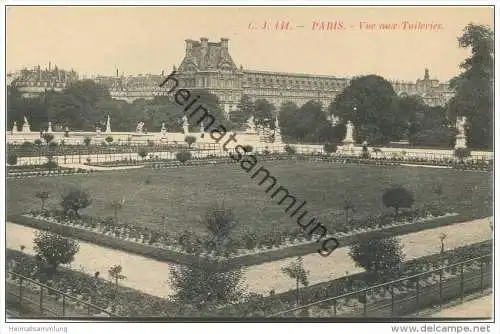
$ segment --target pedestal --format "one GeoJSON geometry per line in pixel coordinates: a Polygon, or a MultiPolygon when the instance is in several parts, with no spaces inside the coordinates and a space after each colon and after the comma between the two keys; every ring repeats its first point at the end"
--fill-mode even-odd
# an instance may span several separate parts
{"type": "Polygon", "coordinates": [[[347,141],[343,141],[342,152],[342,154],[353,155],[354,155],[354,141],[353,141],[345,140],[347,141]]]}
{"type": "Polygon", "coordinates": [[[460,134],[456,136],[455,150],[456,149],[461,148],[465,148],[467,147],[466,142],[466,136],[464,135],[460,135],[460,134]]]}

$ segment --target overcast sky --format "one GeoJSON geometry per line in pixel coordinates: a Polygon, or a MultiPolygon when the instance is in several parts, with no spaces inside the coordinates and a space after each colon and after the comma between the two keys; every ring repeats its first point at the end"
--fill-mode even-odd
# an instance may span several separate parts
{"type": "Polygon", "coordinates": [[[84,7],[10,7],[7,11],[7,71],[39,65],[47,68],[49,61],[65,69],[73,68],[81,74],[97,74],[114,75],[117,68],[126,74],[153,73],[171,70],[173,65],[179,65],[185,53],[185,39],[207,37],[211,41],[219,41],[221,37],[229,38],[229,51],[236,64],[247,69],[332,75],[343,77],[364,74],[378,74],[387,78],[413,81],[423,76],[424,68],[428,67],[432,77],[445,81],[459,73],[458,65],[471,51],[458,48],[457,39],[464,27],[471,22],[493,26],[493,8],[447,7],[391,8],[387,7],[359,8],[325,7],[321,8],[253,7],[151,7],[147,8],[137,7],[88,8],[84,7]],[[259,29],[266,22],[289,21],[292,30],[280,31],[259,29]],[[405,20],[413,24],[418,21],[438,28],[423,30],[403,31],[402,24],[405,20]],[[400,24],[396,29],[387,30],[360,28],[360,22],[375,24],[400,24]],[[342,22],[344,30],[319,31],[321,21],[325,22],[342,22]]]}

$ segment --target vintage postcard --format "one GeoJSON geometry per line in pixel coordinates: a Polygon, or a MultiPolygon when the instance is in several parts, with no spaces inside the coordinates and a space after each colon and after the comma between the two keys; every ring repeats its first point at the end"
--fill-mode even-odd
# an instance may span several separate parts
{"type": "Polygon", "coordinates": [[[347,322],[395,322],[386,332],[494,332],[493,254],[494,6],[401,7],[375,6],[181,6],[20,6],[6,5],[5,114],[5,312],[9,332],[29,330],[19,319],[65,321],[138,322],[150,321],[347,322]],[[435,321],[454,320],[453,327],[435,321]]]}

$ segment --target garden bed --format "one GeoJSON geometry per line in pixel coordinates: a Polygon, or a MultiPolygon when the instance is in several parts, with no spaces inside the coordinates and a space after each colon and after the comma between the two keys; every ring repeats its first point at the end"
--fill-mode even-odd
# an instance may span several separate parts
{"type": "Polygon", "coordinates": [[[7,171],[7,178],[31,177],[40,176],[61,176],[66,175],[85,174],[89,174],[95,171],[91,170],[87,170],[80,168],[62,168],[54,170],[40,169],[36,168],[32,170],[27,168],[23,170],[14,172],[12,171],[7,171]]]}
{"type": "MultiPolygon", "coordinates": [[[[177,241],[163,237],[156,232],[132,226],[114,224],[108,220],[109,223],[92,221],[84,221],[78,220],[71,222],[60,217],[26,214],[18,216],[9,217],[9,221],[34,228],[53,231],[67,236],[112,248],[122,250],[141,255],[161,261],[187,264],[192,262],[199,257],[220,258],[220,256],[209,252],[207,248],[201,241],[196,245],[185,241],[189,236],[185,235],[180,237],[177,241]]],[[[276,244],[270,243],[267,247],[247,249],[237,249],[231,254],[226,254],[229,258],[228,267],[232,268],[249,266],[293,256],[299,256],[317,252],[319,244],[304,237],[299,237],[294,240],[276,244]]],[[[466,221],[471,218],[456,214],[448,214],[441,217],[429,217],[425,219],[417,219],[413,222],[404,222],[388,224],[382,227],[373,226],[336,234],[340,247],[345,247],[356,241],[361,235],[369,238],[401,235],[466,221]]]]}
{"type": "MultiPolygon", "coordinates": [[[[41,271],[33,256],[7,248],[6,253],[6,269],[31,278],[83,300],[92,300],[93,304],[119,315],[127,317],[253,317],[267,316],[294,307],[295,299],[295,292],[291,291],[271,296],[265,296],[254,294],[247,295],[241,303],[214,309],[202,311],[176,304],[166,299],[149,295],[120,285],[116,286],[110,281],[100,278],[95,278],[80,272],[74,271],[64,267],[60,268],[54,281],[41,271]]],[[[445,264],[451,265],[468,259],[490,254],[492,250],[492,242],[488,241],[446,251],[443,256],[436,254],[405,262],[402,267],[398,277],[409,276],[435,269],[444,260],[445,264]]],[[[338,295],[359,290],[368,287],[364,281],[366,273],[361,273],[306,287],[301,289],[301,305],[338,295]]],[[[352,316],[352,311],[356,308],[362,308],[362,303],[358,300],[345,300],[340,303],[346,307],[337,308],[337,316],[352,316]]],[[[370,297],[368,302],[372,306],[376,303],[387,302],[387,292],[382,296],[379,290],[379,300],[370,297]]],[[[414,287],[405,285],[398,288],[398,296],[411,292],[414,287]]],[[[450,272],[446,279],[451,280],[457,273],[450,272]]],[[[434,279],[432,285],[426,285],[425,288],[430,289],[437,284],[434,279]]],[[[12,280],[11,276],[6,274],[6,281],[12,280]]],[[[316,315],[321,314],[317,309],[316,315]]],[[[331,311],[329,305],[327,311],[331,311]]]]}

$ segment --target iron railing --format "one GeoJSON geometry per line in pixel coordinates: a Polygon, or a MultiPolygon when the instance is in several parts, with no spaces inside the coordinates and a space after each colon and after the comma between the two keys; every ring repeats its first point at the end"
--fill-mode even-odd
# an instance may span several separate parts
{"type": "Polygon", "coordinates": [[[492,285],[492,255],[490,254],[443,267],[407,277],[329,298],[291,309],[285,310],[268,316],[271,317],[399,317],[411,314],[432,306],[442,306],[445,302],[459,298],[462,302],[465,295],[477,292],[483,292],[492,285]]]}
{"type": "Polygon", "coordinates": [[[6,274],[12,278],[6,282],[6,297],[7,308],[15,309],[20,317],[38,318],[43,317],[120,317],[109,311],[61,291],[19,274],[10,271],[6,274]]]}

